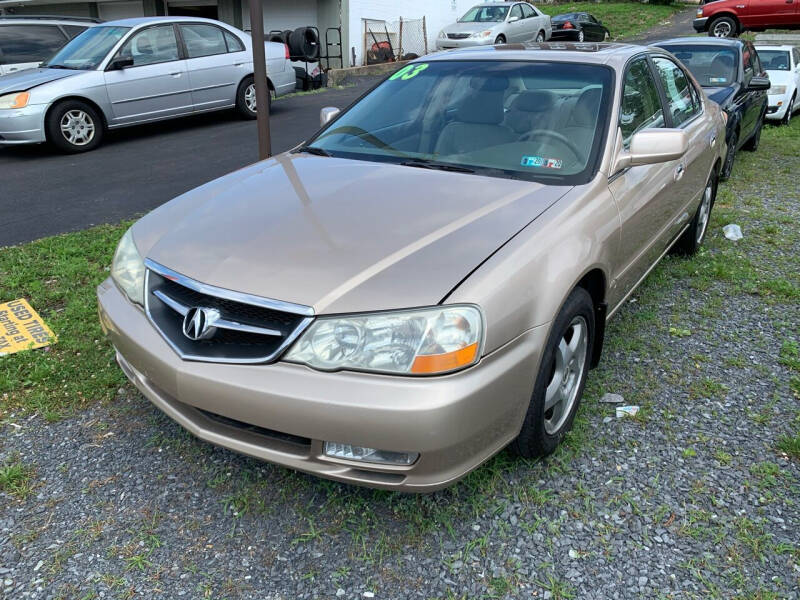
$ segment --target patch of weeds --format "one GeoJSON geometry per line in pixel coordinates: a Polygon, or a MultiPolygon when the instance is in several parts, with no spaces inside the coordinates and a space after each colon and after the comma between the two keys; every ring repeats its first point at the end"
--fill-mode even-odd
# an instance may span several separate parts
{"type": "Polygon", "coordinates": [[[692,383],[690,387],[690,398],[694,399],[703,398],[713,398],[722,397],[729,390],[726,386],[707,377],[706,377],[698,381],[692,383]]]}
{"type": "Polygon", "coordinates": [[[784,435],[779,438],[777,445],[778,450],[795,459],[800,460],[800,432],[797,432],[794,436],[784,435]]]}
{"type": "Polygon", "coordinates": [[[575,598],[574,590],[568,583],[558,580],[551,574],[546,574],[546,581],[535,581],[535,584],[547,591],[549,591],[553,600],[569,600],[575,598]]]}
{"type": "Polygon", "coordinates": [[[720,449],[716,449],[714,453],[715,458],[721,465],[726,466],[730,465],[732,461],[732,455],[720,449]]]}
{"type": "Polygon", "coordinates": [[[695,449],[690,447],[691,448],[685,448],[682,452],[683,457],[686,458],[692,458],[697,456],[697,453],[695,449]]]}
{"type": "Polygon", "coordinates": [[[34,471],[32,467],[24,464],[20,461],[18,455],[7,460],[0,468],[0,490],[12,495],[21,500],[26,498],[29,495],[33,488],[32,480],[34,471]]]}

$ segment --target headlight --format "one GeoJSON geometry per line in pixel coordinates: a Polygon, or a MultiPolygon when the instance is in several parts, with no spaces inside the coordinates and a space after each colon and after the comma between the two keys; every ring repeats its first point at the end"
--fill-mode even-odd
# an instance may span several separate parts
{"type": "Polygon", "coordinates": [[[348,369],[396,374],[423,375],[446,373],[472,365],[479,359],[483,335],[483,323],[480,311],[475,306],[454,305],[442,307],[335,317],[323,317],[316,320],[295,344],[284,359],[288,361],[302,363],[321,370],[333,370],[348,369]]]}
{"type": "Polygon", "coordinates": [[[782,85],[772,85],[768,93],[770,95],[782,95],[786,93],[787,87],[788,86],[782,85]]]}
{"type": "Polygon", "coordinates": [[[703,17],[703,10],[702,8],[698,8],[696,12],[696,17],[699,18],[703,17]]]}
{"type": "Polygon", "coordinates": [[[144,305],[144,277],[145,269],[143,261],[135,245],[130,229],[122,236],[114,256],[111,271],[112,278],[133,303],[144,305]]]}
{"type": "Polygon", "coordinates": [[[439,39],[446,39],[447,37],[447,36],[444,30],[441,30],[438,35],[439,39]]]}
{"type": "Polygon", "coordinates": [[[18,92],[1,96],[0,97],[0,109],[15,109],[24,108],[28,104],[30,97],[30,92],[18,92]]]}
{"type": "Polygon", "coordinates": [[[473,38],[479,38],[484,39],[489,37],[493,34],[491,30],[485,30],[487,31],[473,33],[471,36],[473,38]]]}

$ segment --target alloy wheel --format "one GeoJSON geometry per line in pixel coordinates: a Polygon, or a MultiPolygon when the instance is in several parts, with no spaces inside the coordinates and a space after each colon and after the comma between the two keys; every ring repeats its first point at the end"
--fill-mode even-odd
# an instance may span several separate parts
{"type": "Polygon", "coordinates": [[[703,198],[699,208],[697,228],[697,235],[696,240],[698,245],[701,243],[706,233],[709,220],[713,195],[713,180],[710,178],[704,191],[703,198]]]}
{"type": "Polygon", "coordinates": [[[540,43],[544,41],[544,35],[541,31],[537,34],[536,41],[538,43],[540,43]]]}
{"type": "Polygon", "coordinates": [[[585,36],[583,30],[580,30],[578,33],[578,40],[579,42],[583,42],[585,38],[585,36]]]}
{"type": "Polygon", "coordinates": [[[64,139],[74,146],[84,146],[90,143],[95,137],[95,124],[91,116],[82,110],[78,109],[74,109],[66,112],[60,122],[60,128],[64,139]]]}
{"type": "Polygon", "coordinates": [[[559,431],[567,420],[577,399],[587,360],[588,324],[583,316],[576,316],[570,323],[556,347],[552,374],[545,391],[544,416],[544,426],[547,434],[553,435],[559,431]]]}
{"type": "Polygon", "coordinates": [[[721,20],[714,24],[712,32],[714,37],[724,38],[731,37],[732,33],[732,27],[728,21],[721,20]]]}
{"type": "Polygon", "coordinates": [[[244,98],[246,107],[253,113],[257,112],[256,95],[255,86],[252,82],[245,90],[244,98]]]}
{"type": "Polygon", "coordinates": [[[787,107],[785,117],[784,115],[783,122],[787,126],[790,122],[794,108],[795,96],[792,96],[787,107]]]}

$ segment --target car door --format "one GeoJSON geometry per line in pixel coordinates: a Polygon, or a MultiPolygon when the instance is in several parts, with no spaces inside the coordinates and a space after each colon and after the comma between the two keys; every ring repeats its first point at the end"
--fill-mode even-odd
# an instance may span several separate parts
{"type": "Polygon", "coordinates": [[[765,96],[765,92],[750,90],[749,85],[753,77],[760,74],[760,69],[756,70],[757,60],[755,54],[755,50],[751,43],[745,41],[742,50],[742,67],[743,75],[741,92],[743,96],[742,102],[744,106],[743,124],[741,131],[740,142],[749,138],[757,125],[765,96]]]}
{"type": "Polygon", "coordinates": [[[0,76],[17,71],[37,67],[40,63],[56,53],[69,39],[57,25],[35,24],[1,24],[0,29],[0,76]]]}
{"type": "Polygon", "coordinates": [[[527,41],[535,38],[538,31],[536,16],[535,12],[531,6],[527,4],[519,4],[522,14],[524,35],[522,41],[527,41]]]}
{"type": "Polygon", "coordinates": [[[666,101],[669,125],[686,131],[688,139],[688,151],[679,161],[674,176],[673,191],[665,200],[672,205],[672,225],[668,237],[674,237],[686,225],[690,222],[694,208],[698,203],[714,160],[716,144],[723,141],[717,139],[712,120],[703,118],[702,98],[690,76],[673,59],[663,56],[653,56],[652,60],[666,101]]]}
{"type": "Polygon", "coordinates": [[[133,66],[116,70],[107,70],[104,75],[108,94],[112,107],[112,125],[121,125],[190,113],[192,106],[186,63],[179,48],[175,27],[171,23],[151,26],[133,32],[114,56],[133,59],[133,66]]]}
{"type": "Polygon", "coordinates": [[[594,17],[587,13],[581,13],[581,23],[585,30],[585,39],[588,41],[604,41],[605,37],[605,31],[601,25],[596,21],[594,17]]]}
{"type": "MultiPolygon", "coordinates": [[[[667,242],[674,210],[672,194],[678,160],[666,163],[628,167],[609,176],[609,188],[618,208],[620,216],[620,241],[619,250],[614,266],[613,283],[608,304],[613,306],[633,287],[640,281],[663,252],[667,242]]],[[[620,110],[617,134],[618,144],[627,149],[634,134],[645,129],[666,127],[667,122],[662,98],[646,56],[640,55],[628,63],[622,80],[620,110]]]]}
{"type": "Polygon", "coordinates": [[[200,111],[231,106],[235,103],[237,86],[247,73],[247,59],[242,52],[229,52],[224,30],[216,25],[204,23],[180,23],[179,29],[186,51],[188,73],[194,110],[200,111]]]}
{"type": "Polygon", "coordinates": [[[507,22],[508,33],[508,42],[520,42],[529,40],[532,37],[536,34],[531,35],[527,29],[529,24],[523,19],[523,14],[521,4],[514,4],[510,10],[507,22]]]}
{"type": "Polygon", "coordinates": [[[749,26],[762,27],[789,24],[793,19],[797,9],[797,0],[750,0],[748,15],[749,26]]]}

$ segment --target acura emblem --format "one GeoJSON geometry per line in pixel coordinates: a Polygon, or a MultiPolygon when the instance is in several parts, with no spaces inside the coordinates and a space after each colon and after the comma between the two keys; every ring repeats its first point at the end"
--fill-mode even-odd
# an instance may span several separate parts
{"type": "Polygon", "coordinates": [[[188,310],[184,317],[182,330],[184,335],[188,338],[195,341],[207,339],[213,336],[216,331],[214,324],[220,317],[220,312],[212,308],[193,307],[188,310]]]}

